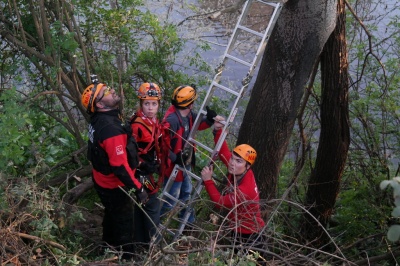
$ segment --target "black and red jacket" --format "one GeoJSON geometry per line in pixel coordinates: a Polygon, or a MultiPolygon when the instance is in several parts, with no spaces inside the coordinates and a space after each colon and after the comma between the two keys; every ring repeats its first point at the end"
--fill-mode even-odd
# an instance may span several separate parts
{"type": "MultiPolygon", "coordinates": [[[[175,164],[171,161],[176,158],[175,154],[179,153],[184,147],[186,140],[182,137],[184,133],[184,129],[183,122],[180,115],[178,114],[179,110],[175,106],[171,105],[166,112],[163,119],[162,124],[164,142],[169,144],[169,148],[163,148],[163,155],[162,157],[163,163],[166,169],[163,173],[164,177],[168,178],[171,174],[175,164]]],[[[189,120],[189,131],[191,130],[194,122],[196,118],[197,114],[192,111],[188,114],[189,120]]],[[[204,119],[199,126],[198,130],[203,130],[208,128],[213,124],[205,118],[204,119]]],[[[175,182],[183,182],[183,174],[180,170],[176,177],[175,182]]]]}
{"type": "Polygon", "coordinates": [[[135,169],[138,163],[137,147],[134,139],[131,134],[129,126],[124,126],[118,109],[105,112],[96,112],[91,118],[89,126],[88,154],[88,158],[91,162],[93,166],[93,177],[96,184],[102,188],[109,189],[115,189],[119,187],[125,187],[128,189],[139,189],[143,186],[135,177],[135,169]]]}

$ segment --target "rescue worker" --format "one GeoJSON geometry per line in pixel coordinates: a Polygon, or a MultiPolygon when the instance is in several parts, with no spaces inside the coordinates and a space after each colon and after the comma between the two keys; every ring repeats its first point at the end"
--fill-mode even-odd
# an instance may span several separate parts
{"type": "MultiPolygon", "coordinates": [[[[171,100],[172,104],[166,112],[162,122],[164,129],[166,129],[165,137],[170,149],[168,154],[162,158],[166,169],[164,174],[164,186],[168,181],[168,179],[171,174],[174,167],[177,164],[190,171],[194,163],[195,156],[193,147],[187,141],[190,132],[197,115],[193,110],[194,102],[198,96],[195,86],[182,85],[176,88],[173,93],[171,100]]],[[[179,171],[174,182],[167,193],[183,202],[188,202],[192,191],[192,184],[190,176],[184,171],[179,171]]],[[[217,116],[216,112],[207,107],[207,113],[197,130],[203,130],[209,128],[214,122],[214,118],[217,116]]],[[[161,212],[161,216],[163,216],[174,207],[174,201],[167,197],[162,205],[161,212]]],[[[188,223],[193,223],[195,219],[193,211],[190,210],[190,215],[188,219],[188,223]]],[[[186,210],[182,209],[177,217],[182,218],[186,210]]]]}
{"type": "Polygon", "coordinates": [[[104,207],[104,215],[102,224],[103,228],[103,232],[102,239],[109,245],[122,252],[122,259],[131,259],[133,255],[133,202],[127,194],[133,189],[138,202],[142,204],[146,203],[148,199],[148,195],[142,184],[135,177],[135,168],[138,164],[137,149],[129,127],[123,126],[123,122],[120,117],[119,105],[121,98],[114,90],[103,83],[98,83],[97,77],[92,79],[93,84],[89,85],[84,91],[81,98],[83,106],[87,109],[87,112],[91,115],[88,134],[89,138],[88,143],[88,158],[91,162],[93,167],[92,176],[94,182],[94,186],[104,207]]]}
{"type": "Polygon", "coordinates": [[[159,174],[159,170],[161,153],[161,133],[159,121],[157,116],[160,105],[160,101],[162,96],[161,91],[158,85],[154,83],[146,83],[141,84],[137,92],[140,102],[140,106],[138,112],[134,113],[131,119],[131,123],[132,133],[137,142],[139,150],[139,166],[136,172],[136,176],[144,186],[149,195],[149,199],[145,206],[141,208],[135,208],[134,213],[134,239],[136,246],[143,250],[148,250],[151,239],[155,234],[160,221],[159,211],[160,211],[158,195],[157,193],[159,189],[158,184],[154,178],[154,173],[159,174]]]}
{"type": "MultiPolygon", "coordinates": [[[[259,193],[253,172],[251,168],[255,161],[257,154],[254,148],[246,144],[242,144],[235,147],[231,154],[225,140],[219,152],[219,157],[228,168],[227,183],[224,189],[220,192],[212,179],[213,169],[212,165],[206,166],[202,169],[201,174],[207,192],[217,208],[225,209],[229,210],[228,219],[230,222],[229,228],[233,230],[233,239],[232,244],[236,247],[240,246],[254,247],[259,248],[258,252],[264,249],[265,237],[261,234],[265,224],[261,217],[259,193]]],[[[223,124],[214,126],[215,144],[221,135],[223,124]]],[[[260,259],[261,263],[264,260],[260,259]]]]}

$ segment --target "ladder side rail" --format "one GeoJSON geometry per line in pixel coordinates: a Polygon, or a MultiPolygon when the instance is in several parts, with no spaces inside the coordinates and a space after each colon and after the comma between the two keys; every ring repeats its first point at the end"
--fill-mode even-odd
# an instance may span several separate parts
{"type": "MultiPolygon", "coordinates": [[[[223,58],[223,62],[219,65],[223,66],[229,55],[229,53],[232,49],[236,40],[238,34],[238,30],[237,29],[239,28],[246,17],[250,9],[251,4],[255,0],[247,0],[244,5],[243,10],[235,26],[233,34],[228,43],[227,48],[224,53],[223,58]]],[[[211,91],[216,83],[217,85],[221,77],[221,71],[214,76],[214,80],[217,80],[217,82],[212,82],[212,83],[209,88],[205,97],[205,100],[199,110],[200,110],[189,135],[193,140],[194,138],[195,132],[196,132],[202,120],[202,116],[200,114],[203,109],[204,111],[204,106],[206,106],[211,98],[210,95],[212,93],[211,91]]],[[[248,65],[248,63],[243,61],[245,65],[248,65]]],[[[227,88],[225,88],[228,90],[233,91],[227,88]]]]}
{"type": "Polygon", "coordinates": [[[250,65],[249,69],[250,69],[245,79],[246,79],[249,83],[257,66],[262,57],[262,55],[265,49],[267,43],[270,37],[272,31],[275,25],[276,21],[279,16],[282,7],[279,3],[273,6],[275,7],[273,14],[272,14],[269,22],[265,31],[262,39],[259,45],[252,62],[250,65]]]}
{"type": "Polygon", "coordinates": [[[225,58],[226,54],[228,54],[230,50],[231,49],[229,48],[234,46],[231,44],[235,43],[237,37],[236,32],[237,34],[237,30],[236,30],[242,23],[246,17],[249,11],[251,4],[254,1],[252,0],[247,0],[244,4],[243,9],[239,17],[235,26],[233,34],[228,43],[227,48],[224,54],[223,58],[225,58]]]}
{"type": "MultiPolygon", "coordinates": [[[[200,108],[197,116],[189,135],[188,139],[195,139],[195,135],[200,124],[203,119],[203,118],[206,113],[205,108],[208,104],[211,98],[211,94],[210,91],[208,91],[204,100],[200,108]]],[[[217,87],[224,90],[225,91],[234,95],[237,97],[231,112],[227,119],[227,121],[229,121],[233,112],[233,111],[237,104],[238,100],[237,98],[243,96],[242,89],[238,92],[232,90],[224,86],[213,81],[210,87],[211,88],[217,87]]]]}
{"type": "MultiPolygon", "coordinates": [[[[214,84],[211,84],[207,92],[203,102],[197,114],[196,118],[194,122],[191,130],[188,137],[188,141],[190,139],[194,139],[195,137],[196,132],[197,132],[200,125],[203,120],[204,116],[204,114],[206,114],[205,110],[205,106],[207,106],[211,99],[213,94],[214,94],[215,89],[213,85],[214,84]]],[[[192,145],[189,143],[185,143],[185,145],[192,145]]],[[[218,74],[214,76],[217,78],[218,74]]]]}
{"type": "Polygon", "coordinates": [[[165,187],[164,188],[160,196],[162,197],[164,194],[164,193],[169,191],[172,185],[175,181],[176,177],[180,167],[178,166],[180,165],[175,165],[171,174],[168,178],[168,179],[165,185],[161,184],[165,187]]]}
{"type": "Polygon", "coordinates": [[[174,204],[177,204],[179,201],[179,199],[175,198],[170,194],[169,193],[170,189],[175,181],[176,178],[179,171],[189,172],[188,171],[188,170],[176,164],[173,169],[173,170],[166,183],[162,191],[158,197],[160,199],[161,203],[159,207],[159,208],[161,212],[162,205],[164,204],[165,200],[164,200],[166,197],[169,198],[174,201],[174,204]]]}
{"type": "MultiPolygon", "coordinates": [[[[237,36],[238,28],[244,28],[240,25],[246,16],[253,1],[254,0],[248,0],[245,4],[244,10],[240,16],[240,17],[235,28],[234,33],[229,42],[224,56],[224,63],[228,57],[229,58],[250,68],[248,75],[249,77],[254,72],[255,66],[261,58],[260,56],[265,48],[267,42],[269,37],[268,33],[272,30],[274,26],[281,9],[281,5],[279,3],[275,5],[270,4],[275,7],[274,11],[272,15],[269,23],[265,32],[263,36],[262,41],[258,48],[256,55],[253,60],[252,64],[250,64],[233,56],[228,54],[228,52],[233,45],[232,45],[237,36]]],[[[193,140],[195,135],[191,133],[197,131],[198,128],[202,120],[201,111],[204,110],[204,106],[208,104],[210,99],[210,95],[215,90],[213,89],[214,85],[220,85],[217,87],[223,88],[227,91],[235,92],[214,82],[213,81],[205,97],[205,101],[201,107],[193,127],[189,135],[193,140]]],[[[214,79],[220,79],[220,73],[215,75],[214,79]]],[[[265,4],[269,4],[262,1],[259,1],[265,4]]],[[[254,34],[259,35],[254,30],[254,34]]]]}
{"type": "Polygon", "coordinates": [[[193,206],[196,200],[200,198],[200,194],[204,187],[204,183],[201,178],[202,177],[197,177],[202,181],[199,181],[197,185],[194,189],[191,196],[190,201],[183,207],[185,207],[185,211],[182,220],[174,237],[174,241],[180,235],[181,235],[188,222],[188,220],[193,211],[194,211],[193,206]]]}

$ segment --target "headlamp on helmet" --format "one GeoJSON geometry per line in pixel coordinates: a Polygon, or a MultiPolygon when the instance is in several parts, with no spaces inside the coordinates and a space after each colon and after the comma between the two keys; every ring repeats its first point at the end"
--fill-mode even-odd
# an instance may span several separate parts
{"type": "Polygon", "coordinates": [[[90,114],[94,113],[95,109],[95,101],[102,87],[107,85],[98,82],[97,75],[91,75],[92,84],[89,85],[83,92],[81,98],[82,105],[86,108],[87,113],[90,114]]]}
{"type": "Polygon", "coordinates": [[[139,88],[137,92],[138,96],[139,99],[144,100],[161,100],[162,95],[161,90],[158,85],[154,83],[150,83],[146,82],[147,83],[143,83],[139,88]]]}

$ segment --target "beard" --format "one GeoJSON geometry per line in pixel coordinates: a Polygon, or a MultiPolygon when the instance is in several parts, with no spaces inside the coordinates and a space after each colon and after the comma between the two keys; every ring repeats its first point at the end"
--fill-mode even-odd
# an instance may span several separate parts
{"type": "Polygon", "coordinates": [[[112,110],[110,109],[115,109],[119,108],[119,105],[121,101],[121,97],[119,95],[115,94],[113,94],[112,97],[112,99],[108,99],[107,101],[102,101],[103,107],[103,109],[107,109],[112,110]]]}

